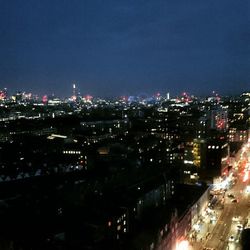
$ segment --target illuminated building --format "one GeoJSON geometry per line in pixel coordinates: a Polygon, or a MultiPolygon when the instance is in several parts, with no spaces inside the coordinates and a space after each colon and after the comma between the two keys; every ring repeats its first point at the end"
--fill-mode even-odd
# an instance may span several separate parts
{"type": "Polygon", "coordinates": [[[228,172],[229,162],[229,144],[224,141],[220,141],[211,139],[207,140],[201,139],[194,139],[193,144],[193,164],[203,172],[204,176],[203,176],[206,180],[206,177],[210,176],[208,179],[213,176],[218,176],[229,173],[228,172]]]}
{"type": "Polygon", "coordinates": [[[175,209],[171,216],[167,225],[165,225],[163,237],[160,238],[161,240],[158,245],[158,250],[163,249],[170,250],[174,250],[189,249],[185,247],[189,246],[188,240],[192,236],[188,234],[194,226],[198,222],[204,208],[207,205],[209,197],[209,188],[204,187],[200,187],[192,185],[176,185],[176,202],[180,199],[182,203],[186,203],[190,205],[189,208],[190,209],[182,210],[180,206],[179,209],[175,209]],[[186,192],[183,194],[184,187],[186,192]]]}
{"type": "Polygon", "coordinates": [[[224,141],[225,142],[221,142],[214,140],[210,140],[208,144],[207,145],[207,154],[206,159],[207,169],[216,170],[219,176],[220,175],[228,174],[229,158],[229,144],[224,141]]]}
{"type": "Polygon", "coordinates": [[[42,101],[45,105],[48,101],[48,99],[47,95],[45,95],[42,97],[42,101]]]}
{"type": "Polygon", "coordinates": [[[13,97],[13,100],[15,100],[15,102],[19,103],[23,100],[23,96],[22,92],[18,91],[13,97]]]}
{"type": "Polygon", "coordinates": [[[210,114],[211,122],[210,127],[211,129],[215,129],[220,131],[224,131],[227,130],[228,126],[228,115],[226,110],[218,109],[214,110],[212,110],[210,114]]]}
{"type": "Polygon", "coordinates": [[[194,139],[193,144],[193,164],[197,167],[199,168],[204,167],[205,164],[204,163],[206,151],[206,141],[202,139],[194,139]]]}
{"type": "Polygon", "coordinates": [[[3,92],[4,91],[0,91],[0,100],[4,100],[5,98],[5,96],[3,92]]]}
{"type": "Polygon", "coordinates": [[[248,130],[244,129],[230,128],[229,131],[228,138],[230,142],[246,142],[248,139],[248,130]]]}
{"type": "Polygon", "coordinates": [[[7,89],[5,88],[2,90],[0,90],[0,101],[3,100],[7,99],[7,89]]]}

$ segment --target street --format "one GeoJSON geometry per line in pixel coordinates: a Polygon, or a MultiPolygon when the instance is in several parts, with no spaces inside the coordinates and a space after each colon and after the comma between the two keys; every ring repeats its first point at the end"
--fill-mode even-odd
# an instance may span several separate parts
{"type": "Polygon", "coordinates": [[[191,244],[191,249],[200,250],[200,249],[219,250],[240,250],[240,239],[241,231],[248,226],[248,221],[250,221],[250,189],[248,185],[249,183],[249,173],[250,167],[248,152],[246,155],[246,149],[249,153],[249,143],[247,148],[241,152],[241,157],[237,163],[235,168],[231,174],[231,182],[234,180],[232,185],[224,191],[217,194],[216,196],[218,200],[215,206],[212,208],[209,216],[205,216],[202,228],[203,228],[195,238],[195,242],[191,244]],[[211,220],[211,213],[216,219],[214,222],[214,226],[211,220]]]}

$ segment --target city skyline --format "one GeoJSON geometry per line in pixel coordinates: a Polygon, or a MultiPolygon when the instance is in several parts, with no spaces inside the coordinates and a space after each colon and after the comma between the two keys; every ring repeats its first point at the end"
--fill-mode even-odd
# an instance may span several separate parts
{"type": "Polygon", "coordinates": [[[198,95],[196,95],[193,93],[185,91],[174,94],[166,91],[162,92],[148,92],[146,91],[138,93],[131,93],[131,95],[103,96],[101,95],[97,96],[93,96],[89,93],[83,93],[76,83],[76,81],[72,81],[74,82],[70,85],[71,89],[69,89],[68,93],[63,96],[61,96],[56,93],[49,93],[43,92],[43,94],[39,94],[28,89],[12,89],[4,88],[0,89],[0,101],[1,97],[6,100],[11,98],[16,95],[22,95],[23,97],[32,99],[33,97],[41,99],[45,98],[74,99],[74,102],[77,97],[82,98],[93,99],[91,98],[118,99],[128,100],[131,98],[141,100],[145,100],[156,99],[160,98],[175,99],[184,98],[184,100],[187,98],[216,98],[227,97],[235,97],[249,92],[248,89],[243,90],[239,93],[237,93],[226,95],[222,95],[214,90],[213,91],[198,95]]]}
{"type": "Polygon", "coordinates": [[[250,77],[248,70],[250,65],[249,58],[249,36],[248,19],[249,7],[247,1],[242,1],[240,5],[234,1],[215,1],[205,2],[191,1],[187,3],[183,1],[176,3],[168,1],[129,1],[125,3],[118,1],[56,1],[15,1],[2,3],[0,13],[0,31],[1,35],[0,48],[1,59],[0,76],[0,88],[29,90],[40,95],[51,93],[60,96],[68,96],[72,88],[71,81],[76,80],[81,92],[88,94],[107,97],[111,96],[132,95],[143,93],[169,92],[175,95],[180,92],[187,91],[196,95],[202,95],[210,93],[214,90],[222,95],[229,94],[237,94],[248,89],[250,77]]]}

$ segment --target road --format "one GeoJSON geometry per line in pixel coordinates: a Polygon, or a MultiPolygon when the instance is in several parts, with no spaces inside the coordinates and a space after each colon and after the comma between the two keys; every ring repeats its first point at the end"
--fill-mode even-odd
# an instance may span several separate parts
{"type": "MultiPolygon", "coordinates": [[[[250,195],[245,191],[248,184],[248,179],[244,181],[244,169],[239,168],[238,173],[238,180],[232,188],[225,192],[224,197],[224,207],[221,211],[217,222],[213,228],[209,237],[204,241],[203,246],[203,250],[205,247],[212,248],[218,250],[240,250],[239,239],[241,231],[241,226],[246,225],[246,218],[247,220],[250,213],[250,195]],[[233,198],[228,196],[232,195],[236,198],[237,202],[232,202],[233,198]],[[233,221],[233,217],[235,218],[233,221]]],[[[222,200],[223,194],[220,197],[222,200]]],[[[215,208],[216,211],[218,208],[215,208]]]]}
{"type": "Polygon", "coordinates": [[[234,188],[229,191],[239,200],[237,203],[232,203],[230,198],[227,197],[225,201],[224,208],[218,220],[211,233],[210,238],[209,236],[204,245],[203,246],[221,250],[228,249],[239,249],[239,244],[237,241],[240,235],[240,231],[237,227],[238,223],[242,225],[248,215],[248,210],[249,208],[247,203],[247,198],[244,194],[240,192],[242,189],[242,183],[239,182],[234,188]],[[229,239],[232,234],[234,238],[234,242],[229,242],[229,239]],[[233,217],[237,217],[240,218],[238,222],[237,221],[233,221],[233,217]]]}

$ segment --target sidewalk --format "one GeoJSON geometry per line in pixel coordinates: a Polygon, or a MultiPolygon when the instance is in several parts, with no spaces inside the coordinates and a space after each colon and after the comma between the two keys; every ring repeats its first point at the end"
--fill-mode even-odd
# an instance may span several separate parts
{"type": "Polygon", "coordinates": [[[217,209],[215,210],[214,210],[217,216],[216,221],[212,222],[211,219],[213,215],[210,215],[202,216],[200,220],[199,218],[198,225],[199,230],[192,229],[189,234],[189,242],[190,246],[189,250],[202,250],[203,248],[203,246],[209,236],[212,232],[220,216],[222,211],[217,209]]]}

